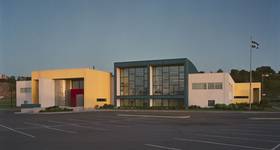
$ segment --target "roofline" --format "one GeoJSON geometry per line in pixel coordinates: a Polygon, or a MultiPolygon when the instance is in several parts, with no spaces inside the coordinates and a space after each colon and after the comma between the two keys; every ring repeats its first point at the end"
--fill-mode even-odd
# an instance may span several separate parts
{"type": "Polygon", "coordinates": [[[40,70],[36,70],[32,71],[32,73],[37,72],[41,72],[56,71],[65,71],[68,70],[66,71],[75,70],[87,70],[98,71],[102,72],[111,73],[111,72],[100,70],[89,68],[63,68],[59,69],[52,69],[40,70]]]}
{"type": "Polygon", "coordinates": [[[134,66],[134,65],[137,66],[153,65],[168,64],[178,64],[182,63],[183,64],[187,62],[192,62],[189,59],[185,58],[177,58],[173,59],[165,59],[149,60],[133,61],[119,62],[115,62],[114,64],[115,68],[117,65],[117,67],[134,66]]]}

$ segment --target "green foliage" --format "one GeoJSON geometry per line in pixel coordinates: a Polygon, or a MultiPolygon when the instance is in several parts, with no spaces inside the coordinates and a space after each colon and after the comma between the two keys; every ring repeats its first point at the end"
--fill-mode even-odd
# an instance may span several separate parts
{"type": "Polygon", "coordinates": [[[145,106],[122,106],[118,108],[121,109],[131,109],[146,110],[152,110],[150,109],[155,110],[180,110],[184,109],[184,107],[174,106],[151,106],[153,107],[145,106]]]}
{"type": "Polygon", "coordinates": [[[106,104],[104,104],[104,105],[99,108],[102,109],[114,109],[116,107],[114,105],[106,104]]]}
{"type": "Polygon", "coordinates": [[[229,107],[225,104],[215,104],[214,108],[216,109],[227,110],[228,108],[229,107]]]}
{"type": "Polygon", "coordinates": [[[187,108],[191,109],[201,109],[201,107],[197,105],[192,105],[187,108]]]}
{"type": "Polygon", "coordinates": [[[49,107],[44,110],[39,111],[42,112],[62,112],[69,111],[73,111],[73,109],[67,108],[61,108],[58,106],[51,106],[53,107],[49,107]]]}

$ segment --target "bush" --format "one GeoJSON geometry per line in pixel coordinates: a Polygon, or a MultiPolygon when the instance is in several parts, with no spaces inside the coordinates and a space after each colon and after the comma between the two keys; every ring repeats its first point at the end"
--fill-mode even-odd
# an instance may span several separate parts
{"type": "Polygon", "coordinates": [[[229,104],[228,107],[229,110],[239,110],[241,108],[236,104],[229,104]]]}
{"type": "Polygon", "coordinates": [[[114,109],[116,107],[114,105],[106,104],[104,104],[104,105],[99,108],[102,109],[114,109]]]}
{"type": "Polygon", "coordinates": [[[271,108],[272,107],[270,103],[269,105],[269,101],[265,99],[262,99],[260,103],[260,106],[265,107],[270,107],[271,108]]]}
{"type": "Polygon", "coordinates": [[[58,106],[51,106],[53,107],[48,107],[44,110],[39,111],[42,112],[60,112],[69,111],[73,111],[73,109],[67,108],[61,108],[58,106]]]}
{"type": "Polygon", "coordinates": [[[192,105],[187,108],[191,109],[201,109],[201,107],[197,105],[192,105]]]}
{"type": "Polygon", "coordinates": [[[227,110],[228,108],[229,107],[225,104],[215,104],[214,108],[216,109],[227,110]]]}

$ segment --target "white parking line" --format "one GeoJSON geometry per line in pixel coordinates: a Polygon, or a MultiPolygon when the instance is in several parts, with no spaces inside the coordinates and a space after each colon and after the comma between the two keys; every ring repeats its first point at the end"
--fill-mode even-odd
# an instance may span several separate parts
{"type": "Polygon", "coordinates": [[[227,136],[217,135],[201,134],[196,134],[194,135],[209,137],[225,138],[230,139],[245,140],[253,141],[268,142],[275,143],[279,143],[280,141],[271,140],[267,140],[261,139],[260,140],[256,139],[248,138],[234,137],[230,136],[232,137],[227,136]]]}
{"type": "MultiPolygon", "coordinates": [[[[88,121],[77,119],[67,119],[69,120],[81,122],[92,124],[97,125],[101,125],[101,123],[94,122],[88,121]]],[[[107,125],[111,125],[109,126],[124,128],[130,127],[132,126],[125,125],[121,125],[109,123],[107,123],[107,125]]]]}
{"type": "Polygon", "coordinates": [[[233,144],[223,143],[216,142],[203,140],[190,139],[180,138],[174,138],[175,140],[182,141],[192,142],[203,143],[207,144],[220,145],[225,146],[236,147],[241,148],[252,149],[265,150],[269,150],[266,148],[261,148],[248,146],[240,145],[233,144]]]}
{"type": "Polygon", "coordinates": [[[250,120],[280,120],[280,118],[262,118],[256,117],[247,118],[250,120]]]}
{"type": "Polygon", "coordinates": [[[38,126],[48,129],[62,132],[67,133],[74,134],[77,132],[71,131],[69,131],[56,128],[46,125],[42,124],[33,123],[27,122],[23,122],[26,124],[33,125],[34,126],[38,126]]]}
{"type": "Polygon", "coordinates": [[[159,145],[148,144],[144,144],[145,146],[152,147],[160,149],[171,150],[182,150],[180,149],[169,147],[167,147],[159,145]]]}
{"type": "Polygon", "coordinates": [[[93,129],[93,127],[83,126],[78,124],[72,123],[61,122],[59,121],[48,120],[48,122],[56,123],[60,124],[69,125],[71,126],[83,128],[90,129],[103,131],[107,131],[107,129],[102,128],[98,128],[94,127],[93,129]]]}
{"type": "Polygon", "coordinates": [[[0,126],[14,132],[19,134],[24,135],[31,138],[35,138],[36,137],[32,135],[24,132],[13,129],[9,127],[5,126],[1,124],[0,125],[0,126]]]}
{"type": "Polygon", "coordinates": [[[188,119],[191,117],[189,116],[168,116],[154,115],[138,115],[124,114],[118,114],[119,117],[137,117],[152,118],[162,118],[177,119],[188,119]]]}
{"type": "MultiPolygon", "coordinates": [[[[39,129],[44,127],[39,127],[35,126],[37,127],[22,127],[16,128],[14,129],[21,130],[27,130],[32,129],[30,130],[35,129],[39,129]]],[[[54,125],[52,126],[48,126],[51,127],[60,127],[65,125],[54,125]]]]}
{"type": "Polygon", "coordinates": [[[277,145],[270,150],[276,150],[279,146],[280,148],[280,144],[277,145]]]}
{"type": "Polygon", "coordinates": [[[88,121],[79,119],[67,119],[69,120],[81,122],[92,124],[98,124],[100,123],[88,121]]]}
{"type": "Polygon", "coordinates": [[[231,133],[231,134],[240,135],[250,135],[264,137],[262,136],[269,137],[279,138],[280,136],[273,135],[267,134],[261,134],[247,133],[233,133],[235,132],[231,133]]]}

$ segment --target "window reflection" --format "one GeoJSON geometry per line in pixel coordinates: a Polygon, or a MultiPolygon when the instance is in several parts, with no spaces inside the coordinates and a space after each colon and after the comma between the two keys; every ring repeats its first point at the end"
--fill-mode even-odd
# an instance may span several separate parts
{"type": "Polygon", "coordinates": [[[175,66],[157,66],[153,67],[153,95],[184,95],[184,80],[185,76],[184,71],[184,67],[183,65],[177,66],[179,65],[175,66]]]}

